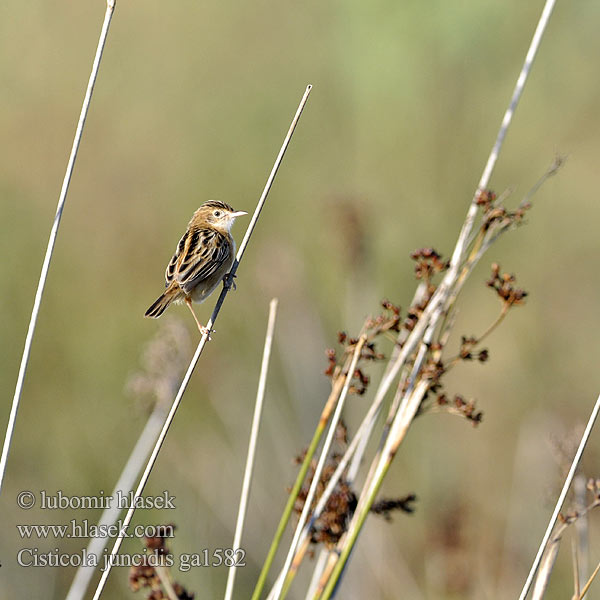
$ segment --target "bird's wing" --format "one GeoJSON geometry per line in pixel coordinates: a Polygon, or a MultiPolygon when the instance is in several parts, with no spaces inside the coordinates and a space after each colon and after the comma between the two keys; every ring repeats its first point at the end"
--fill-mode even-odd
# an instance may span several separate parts
{"type": "Polygon", "coordinates": [[[188,229],[180,241],[175,254],[167,267],[166,274],[167,286],[175,279],[180,287],[186,294],[191,292],[200,282],[209,278],[218,271],[230,257],[231,251],[231,245],[227,236],[216,230],[207,228],[205,229],[188,229]]]}
{"type": "Polygon", "coordinates": [[[178,264],[183,253],[184,253],[188,236],[190,232],[188,228],[178,243],[176,250],[170,261],[167,266],[165,273],[165,287],[167,287],[175,280],[178,268],[178,264]]]}

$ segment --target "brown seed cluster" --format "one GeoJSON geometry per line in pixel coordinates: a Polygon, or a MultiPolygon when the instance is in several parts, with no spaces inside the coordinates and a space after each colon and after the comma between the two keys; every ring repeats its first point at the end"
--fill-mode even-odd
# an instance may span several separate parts
{"type": "Polygon", "coordinates": [[[371,512],[381,515],[388,522],[392,520],[391,512],[398,510],[405,513],[412,514],[415,510],[414,504],[417,499],[416,495],[411,493],[402,498],[391,499],[383,499],[376,502],[372,505],[371,512]]]}
{"type": "Polygon", "coordinates": [[[489,209],[495,200],[497,196],[495,192],[491,190],[485,189],[480,189],[477,193],[476,201],[476,205],[484,207],[485,210],[489,209]]]}
{"type": "Polygon", "coordinates": [[[475,426],[479,425],[483,419],[483,413],[476,410],[476,406],[474,400],[467,401],[461,396],[457,394],[450,400],[443,392],[437,396],[436,402],[438,406],[445,407],[452,413],[462,416],[471,422],[475,426]]]}
{"type": "Polygon", "coordinates": [[[571,508],[564,513],[560,513],[558,518],[559,522],[565,525],[569,525],[577,521],[580,517],[584,516],[590,511],[600,506],[600,479],[589,478],[586,484],[589,498],[587,507],[571,508]]]}
{"type": "Polygon", "coordinates": [[[401,308],[388,300],[385,299],[381,301],[381,305],[385,312],[374,318],[367,318],[365,325],[371,339],[387,331],[400,332],[401,308]]]}
{"type": "Polygon", "coordinates": [[[487,287],[494,289],[506,308],[516,305],[523,304],[525,299],[528,294],[524,290],[514,287],[515,276],[507,273],[500,274],[500,267],[497,263],[493,263],[491,277],[486,282],[487,287]]]}
{"type": "Polygon", "coordinates": [[[143,565],[131,567],[129,573],[129,586],[131,590],[135,592],[142,588],[148,587],[152,589],[156,589],[160,588],[160,579],[154,567],[148,565],[148,557],[144,557],[144,564],[143,565]]]}
{"type": "Polygon", "coordinates": [[[407,311],[407,314],[403,323],[403,328],[409,333],[413,330],[435,291],[436,287],[430,283],[427,288],[426,293],[420,303],[413,304],[407,311]]]}
{"type": "Polygon", "coordinates": [[[443,361],[434,359],[430,353],[428,359],[422,370],[422,378],[430,380],[429,390],[436,392],[441,386],[441,378],[447,370],[443,361]]]}
{"type": "MultiPolygon", "coordinates": [[[[454,359],[445,361],[442,357],[443,345],[439,340],[431,342],[428,346],[428,354],[418,377],[429,380],[429,387],[417,414],[424,414],[431,405],[431,394],[436,394],[433,406],[444,407],[452,413],[461,415],[476,425],[481,422],[483,414],[475,409],[473,401],[463,401],[462,396],[456,395],[452,402],[448,402],[443,390],[442,380],[444,375],[458,360],[487,362],[489,358],[489,349],[475,350],[480,340],[473,336],[462,336],[458,354],[454,359]]],[[[385,299],[380,302],[384,312],[377,317],[368,319],[365,324],[365,329],[368,333],[368,340],[363,347],[358,365],[354,372],[351,386],[349,390],[353,394],[364,395],[371,380],[360,361],[381,360],[385,356],[377,350],[374,340],[383,333],[396,332],[396,344],[402,346],[406,337],[414,327],[435,291],[436,287],[430,283],[427,287],[426,293],[420,298],[420,302],[409,308],[403,321],[400,307],[385,299]]],[[[354,350],[359,339],[351,337],[343,330],[337,333],[337,340],[343,347],[340,358],[337,351],[332,348],[326,350],[328,365],[324,373],[334,380],[341,375],[343,362],[354,350]]],[[[447,265],[436,251],[430,248],[414,251],[413,257],[429,262],[436,267],[430,273],[442,271],[447,265]]],[[[504,286],[501,291],[506,295],[506,302],[518,303],[526,293],[511,287],[511,283],[515,279],[508,276],[500,277],[498,267],[496,281],[500,280],[504,286]]],[[[408,379],[404,378],[403,384],[405,392],[408,385],[408,379]]]]}
{"type": "Polygon", "coordinates": [[[166,546],[166,540],[172,538],[173,538],[176,527],[174,524],[169,524],[156,527],[156,531],[157,535],[150,537],[145,537],[145,545],[148,549],[153,551],[160,555],[164,555],[169,554],[168,548],[166,546]]]}
{"type": "MultiPolygon", "coordinates": [[[[390,306],[389,310],[392,314],[382,315],[374,319],[366,319],[365,328],[368,332],[368,338],[361,350],[359,361],[374,361],[381,360],[386,357],[377,350],[375,342],[376,337],[389,330],[398,330],[398,326],[400,309],[385,301],[390,306]]],[[[353,354],[358,343],[358,338],[350,337],[344,330],[337,333],[338,343],[343,346],[342,358],[338,360],[338,353],[334,348],[328,348],[325,352],[328,363],[323,373],[335,380],[342,372],[341,363],[349,356],[353,354]]],[[[349,393],[361,395],[365,393],[371,379],[358,365],[353,374],[353,383],[349,389],[349,393]]]]}
{"type": "MultiPolygon", "coordinates": [[[[145,538],[145,546],[152,554],[144,557],[143,565],[131,567],[129,573],[129,586],[132,591],[136,592],[143,588],[147,590],[146,600],[169,600],[169,596],[164,590],[159,576],[155,568],[156,565],[161,564],[167,568],[173,562],[167,560],[171,554],[166,544],[167,539],[172,538],[175,527],[174,523],[157,527],[157,536],[145,538]]],[[[178,600],[194,600],[194,594],[187,591],[183,586],[176,582],[171,583],[178,600]]]]}
{"type": "Polygon", "coordinates": [[[587,480],[586,489],[590,492],[593,497],[594,501],[600,502],[600,479],[595,479],[591,478],[587,480]]]}
{"type": "Polygon", "coordinates": [[[422,248],[414,251],[410,254],[411,258],[416,261],[415,270],[416,278],[422,280],[426,284],[423,292],[418,301],[407,310],[407,314],[403,324],[404,329],[408,334],[412,331],[435,292],[438,286],[433,283],[433,276],[446,270],[449,266],[449,260],[443,260],[440,254],[432,248],[422,248]]]}
{"type": "MultiPolygon", "coordinates": [[[[357,499],[355,493],[342,476],[336,486],[319,518],[313,524],[311,530],[311,544],[323,543],[328,547],[334,546],[346,530],[349,522],[357,506],[357,499]]],[[[315,495],[315,500],[311,509],[313,509],[325,490],[343,455],[338,452],[333,454],[328,460],[323,469],[315,495]]],[[[299,517],[304,508],[316,469],[317,461],[312,460],[309,472],[302,488],[299,493],[294,506],[294,511],[299,517]]],[[[336,430],[336,444],[341,450],[347,446],[347,428],[341,420],[336,430]]],[[[296,462],[301,463],[304,458],[304,454],[295,458],[296,462]]]]}
{"type": "MultiPolygon", "coordinates": [[[[333,547],[345,532],[357,506],[357,496],[347,481],[342,477],[338,482],[325,507],[321,514],[312,524],[310,540],[312,544],[322,543],[329,548],[333,547]]],[[[402,498],[394,498],[382,500],[374,504],[371,511],[383,516],[389,522],[392,511],[400,511],[411,514],[415,510],[412,505],[416,500],[415,494],[410,494],[402,498]]],[[[343,456],[341,452],[334,452],[324,467],[318,484],[312,509],[315,507],[336,470],[343,456]]],[[[294,505],[294,511],[298,516],[302,513],[316,469],[316,460],[312,460],[308,475],[294,505]]],[[[339,449],[344,449],[347,445],[347,428],[341,421],[336,431],[336,439],[339,449]]],[[[304,454],[295,458],[297,463],[303,462],[304,454]]]]}
{"type": "Polygon", "coordinates": [[[332,348],[328,348],[325,352],[328,361],[328,365],[324,372],[325,376],[333,377],[336,371],[337,363],[338,362],[336,350],[332,348]]]}
{"type": "MultiPolygon", "coordinates": [[[[172,586],[178,600],[193,600],[195,594],[188,594],[184,587],[176,582],[171,585],[172,586]]],[[[161,589],[156,589],[151,591],[147,597],[147,600],[170,600],[168,594],[161,589]]]]}
{"type": "Polygon", "coordinates": [[[428,248],[422,248],[411,252],[410,257],[416,261],[415,270],[415,277],[420,280],[430,281],[434,275],[443,271],[449,267],[449,261],[443,260],[440,254],[434,249],[430,247],[428,248]]]}
{"type": "Polygon", "coordinates": [[[353,378],[358,380],[358,385],[351,385],[348,391],[350,393],[361,395],[365,393],[370,382],[370,377],[362,372],[361,368],[357,368],[354,372],[353,378]]]}
{"type": "Polygon", "coordinates": [[[487,361],[489,358],[489,352],[487,349],[483,349],[478,352],[474,352],[474,348],[479,342],[478,338],[462,336],[459,354],[460,359],[468,361],[473,360],[477,360],[482,363],[487,361]]]}
{"type": "MultiPolygon", "coordinates": [[[[460,395],[456,394],[450,399],[443,389],[443,376],[458,359],[471,360],[475,358],[484,363],[488,357],[487,350],[483,350],[478,353],[467,351],[468,345],[477,343],[476,338],[463,338],[463,343],[460,349],[464,356],[460,355],[452,361],[445,362],[438,356],[443,347],[438,343],[430,346],[428,356],[420,376],[429,380],[429,386],[416,415],[421,415],[434,408],[442,409],[465,418],[474,425],[478,425],[483,420],[483,413],[476,410],[475,402],[471,400],[467,401],[460,395]],[[437,354],[438,358],[434,358],[434,350],[437,354]],[[434,399],[432,404],[432,394],[434,399]]],[[[407,388],[408,378],[404,382],[404,392],[407,388]]]]}
{"type": "Polygon", "coordinates": [[[476,200],[476,204],[482,208],[484,215],[482,229],[486,231],[493,227],[499,226],[502,228],[506,228],[512,225],[516,225],[521,224],[527,211],[531,209],[531,203],[527,202],[523,202],[513,211],[509,210],[497,201],[496,193],[491,190],[479,190],[476,200]]]}

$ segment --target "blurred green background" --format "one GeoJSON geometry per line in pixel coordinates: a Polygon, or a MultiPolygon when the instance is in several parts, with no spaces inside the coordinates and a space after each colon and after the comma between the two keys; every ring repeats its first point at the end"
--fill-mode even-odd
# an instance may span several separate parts
{"type": "MultiPolygon", "coordinates": [[[[41,310],[1,501],[0,594],[3,598],[59,599],[65,596],[75,569],[18,567],[15,553],[24,546],[78,553],[86,540],[21,540],[15,524],[97,520],[99,511],[21,511],[14,502],[19,490],[62,492],[71,496],[109,494],[145,422],[147,412],[124,389],[146,346],[162,325],[141,316],[163,287],[163,270],[194,209],[211,197],[252,212],[306,84],[315,87],[237,276],[237,291],[228,296],[211,342],[202,357],[146,489],[148,496],[167,491],[176,498],[176,510],[137,512],[135,523],[175,522],[179,528],[172,546],[175,555],[231,546],[269,300],[277,295],[280,307],[255,479],[244,540],[249,565],[238,571],[237,598],[249,597],[297,469],[291,461],[308,443],[329,388],[324,351],[342,328],[354,334],[384,296],[406,307],[415,288],[410,250],[429,245],[449,256],[499,125],[544,2],[538,1],[329,2],[118,2],[72,183],[41,310]]],[[[502,238],[483,261],[462,295],[456,334],[480,334],[499,311],[498,301],[484,286],[492,260],[513,273],[530,296],[487,341],[490,363],[463,366],[448,379],[448,390],[476,399],[485,416],[481,428],[442,413],[417,420],[382,490],[387,497],[415,492],[419,499],[415,515],[368,521],[339,594],[344,598],[514,598],[522,586],[556,497],[568,453],[598,394],[598,307],[600,299],[597,176],[600,155],[599,4],[590,0],[558,4],[491,183],[497,192],[513,187],[515,204],[559,153],[569,155],[565,168],[538,193],[527,226],[502,238]]],[[[0,10],[1,251],[2,427],[6,423],[40,268],[104,11],[103,1],[55,3],[7,1],[0,10]]],[[[222,567],[177,572],[177,579],[200,598],[222,598],[227,571],[222,567]]],[[[568,543],[559,556],[548,598],[563,598],[573,592],[568,543]]],[[[106,598],[142,598],[127,589],[127,569],[115,569],[108,582],[106,598]]],[[[584,459],[584,475],[600,478],[597,434],[584,459]]],[[[368,405],[368,398],[352,398],[346,417],[352,430],[368,405]]],[[[591,564],[600,560],[597,516],[591,515],[591,564]]],[[[194,341],[198,331],[184,307],[174,307],[168,315],[182,318],[194,341]]],[[[289,597],[302,599],[310,569],[304,568],[289,597]]],[[[240,218],[232,233],[240,241],[248,221],[240,218]]],[[[197,311],[207,320],[217,295],[197,311]]],[[[140,552],[139,542],[127,542],[124,552],[140,552]]]]}

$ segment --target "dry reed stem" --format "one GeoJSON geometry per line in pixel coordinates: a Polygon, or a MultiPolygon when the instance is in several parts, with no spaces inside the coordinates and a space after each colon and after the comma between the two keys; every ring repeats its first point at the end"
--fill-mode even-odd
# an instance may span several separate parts
{"type": "Polygon", "coordinates": [[[600,571],[600,563],[598,563],[594,570],[592,574],[582,589],[579,597],[574,600],[583,600],[589,589],[594,580],[600,571]]]}
{"type": "Polygon", "coordinates": [[[161,565],[154,566],[154,568],[164,589],[167,594],[169,600],[178,600],[178,596],[174,589],[173,585],[171,581],[169,572],[167,568],[161,565]]]}
{"type": "Polygon", "coordinates": [[[348,558],[388,470],[399,447],[406,435],[422,401],[429,387],[429,381],[421,380],[415,387],[410,396],[406,396],[397,413],[387,438],[372,480],[364,485],[360,495],[359,503],[348,527],[348,531],[339,542],[333,555],[334,559],[339,556],[336,561],[330,575],[327,579],[323,579],[319,587],[319,595],[315,595],[315,600],[326,600],[331,597],[348,558]]]}
{"type": "MultiPolygon", "coordinates": [[[[299,544],[302,545],[308,539],[312,525],[319,517],[325,508],[343,473],[348,469],[345,479],[350,485],[354,480],[365,449],[383,402],[383,395],[380,400],[372,403],[367,412],[327,485],[302,533],[299,544]]],[[[393,365],[408,334],[407,330],[402,328],[399,332],[385,371],[386,374],[393,365]]],[[[411,305],[420,304],[425,292],[426,285],[422,282],[417,288],[411,305]]]]}
{"type": "MultiPolygon", "coordinates": [[[[181,360],[189,355],[189,337],[185,328],[174,319],[166,318],[144,350],[141,371],[129,382],[132,392],[139,395],[154,395],[154,407],[130,455],[110,497],[129,496],[148,458],[164,422],[173,392],[179,385],[181,360]]],[[[83,600],[90,582],[94,575],[95,567],[82,564],[76,572],[65,600],[83,600]]],[[[115,524],[122,510],[116,503],[104,510],[98,523],[99,529],[115,524]]],[[[88,555],[94,555],[99,559],[109,539],[101,536],[92,538],[89,542],[86,550],[88,555]]]]}
{"type": "MultiPolygon", "coordinates": [[[[118,494],[126,497],[132,491],[139,474],[147,460],[157,437],[162,427],[167,411],[164,405],[158,403],[150,416],[128,460],[110,497],[116,498],[118,494]]],[[[90,582],[94,575],[95,570],[93,566],[82,564],[77,570],[65,600],[83,600],[90,582]]],[[[117,503],[112,503],[115,505],[104,510],[98,524],[99,528],[116,523],[121,511],[117,503]]],[[[87,547],[87,554],[100,557],[108,542],[109,537],[96,537],[91,539],[87,547]]]]}
{"type": "MultiPolygon", "coordinates": [[[[576,520],[575,527],[577,540],[578,562],[578,578],[579,582],[583,582],[587,580],[589,575],[589,519],[586,513],[576,520]]],[[[585,476],[580,472],[575,478],[573,486],[575,499],[575,509],[580,513],[585,509],[586,503],[587,481],[585,476]]]]}
{"type": "Polygon", "coordinates": [[[303,461],[289,495],[262,569],[254,589],[251,600],[259,600],[281,539],[293,510],[296,499],[301,490],[304,479],[309,468],[313,456],[317,448],[324,430],[342,390],[352,357],[348,356],[343,367],[337,369],[333,376],[333,381],[332,389],[320,416],[315,432],[307,450],[303,461]]]}
{"type": "Polygon", "coordinates": [[[326,548],[322,548],[320,552],[314,568],[312,577],[304,600],[309,600],[313,597],[316,592],[319,580],[322,576],[324,570],[328,561],[329,556],[329,552],[326,548]]]}
{"type": "MultiPolygon", "coordinates": [[[[384,375],[375,396],[374,404],[381,402],[399,373],[418,346],[417,357],[409,378],[406,399],[413,395],[409,393],[415,385],[420,386],[423,382],[415,384],[429,344],[432,340],[440,319],[447,314],[453,300],[456,296],[457,286],[461,285],[468,273],[461,273],[461,268],[469,243],[478,208],[477,201],[480,193],[486,189],[517,105],[522,93],[534,59],[554,5],[554,0],[548,0],[543,10],[495,142],[470,205],[453,252],[448,271],[432,297],[398,355],[394,364],[384,375]]],[[[340,558],[325,589],[323,598],[327,598],[332,593],[356,537],[383,477],[403,437],[399,428],[402,423],[402,430],[410,424],[405,422],[406,418],[412,419],[406,408],[409,404],[401,404],[385,444],[385,449],[378,461],[373,462],[371,471],[372,475],[367,481],[359,500],[359,505],[351,523],[340,558]]],[[[472,268],[474,260],[468,266],[472,268]]]]}
{"type": "MultiPolygon", "coordinates": [[[[123,522],[123,532],[127,529],[133,517],[136,501],[142,495],[143,491],[183,396],[195,367],[208,340],[208,333],[212,328],[230,288],[233,276],[237,270],[268,194],[310,93],[312,86],[308,85],[305,91],[264,188],[252,218],[230,271],[229,286],[225,284],[216,304],[211,317],[206,327],[207,331],[202,336],[165,421],[143,474],[137,487],[132,505],[128,511],[123,522]]],[[[98,584],[93,600],[99,600],[111,570],[114,558],[118,552],[124,538],[120,534],[115,540],[107,565],[98,584]]]]}
{"type": "Polygon", "coordinates": [[[550,576],[557,557],[560,546],[560,537],[552,540],[545,553],[536,580],[532,593],[532,600],[541,600],[545,594],[549,581],[550,576]]]}
{"type": "MultiPolygon", "coordinates": [[[[378,389],[373,403],[355,436],[361,435],[362,439],[352,459],[352,462],[348,470],[346,479],[351,483],[355,480],[369,439],[373,428],[382,405],[385,394],[380,394],[378,389]]],[[[397,360],[403,346],[409,334],[405,328],[401,328],[384,373],[384,378],[390,372],[397,360]]],[[[426,292],[427,285],[422,281],[417,287],[411,305],[412,306],[421,304],[426,292]]]]}
{"type": "Polygon", "coordinates": [[[571,545],[573,566],[574,582],[574,597],[579,597],[580,593],[579,564],[577,544],[575,538],[571,538],[571,545]]]}
{"type": "Polygon", "coordinates": [[[22,392],[39,312],[62,216],[73,171],[85,124],[107,37],[110,24],[115,6],[115,0],[108,0],[100,36],[95,55],[90,76],[78,122],[57,206],[38,283],[22,356],[2,451],[0,458],[0,493],[1,491],[9,452],[22,392]]]}
{"type": "Polygon", "coordinates": [[[560,494],[535,558],[525,583],[519,597],[519,600],[525,600],[533,581],[536,572],[539,566],[556,522],[563,504],[588,441],[600,410],[600,394],[596,401],[589,418],[586,427],[564,483],[560,494]]]}
{"type": "MultiPolygon", "coordinates": [[[[569,512],[555,530],[544,551],[537,574],[532,594],[533,600],[542,598],[547,588],[564,533],[570,525],[575,525],[574,535],[571,539],[571,544],[574,579],[574,593],[573,597],[575,600],[584,596],[580,591],[580,572],[579,537],[577,525],[587,520],[588,512],[600,506],[600,502],[596,491],[594,501],[587,506],[582,498],[580,505],[578,500],[574,514],[569,512]]],[[[588,484],[584,484],[586,490],[588,484]]]]}
{"type": "MultiPolygon", "coordinates": [[[[232,548],[235,552],[240,548],[241,540],[250,491],[254,462],[266,387],[266,382],[272,345],[278,302],[278,298],[273,298],[270,303],[268,321],[256,399],[245,469],[236,526],[232,548]]],[[[234,586],[237,566],[236,561],[232,561],[228,574],[225,595],[225,600],[231,600],[234,586]]]]}
{"type": "Polygon", "coordinates": [[[274,588],[274,598],[285,598],[284,583],[293,559],[304,527],[307,521],[327,457],[332,444],[354,373],[364,345],[368,338],[363,332],[355,346],[350,365],[346,375],[342,391],[337,402],[336,408],[330,423],[328,432],[312,480],[310,488],[287,555],[283,568],[274,588]]]}

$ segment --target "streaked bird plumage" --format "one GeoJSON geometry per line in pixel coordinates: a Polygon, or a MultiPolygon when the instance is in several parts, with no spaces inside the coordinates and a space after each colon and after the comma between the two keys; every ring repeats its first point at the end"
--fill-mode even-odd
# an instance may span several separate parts
{"type": "Polygon", "coordinates": [[[236,217],[247,214],[243,211],[236,211],[229,205],[220,201],[210,200],[202,205],[193,215],[165,271],[166,289],[145,313],[146,317],[157,318],[174,302],[187,302],[202,333],[206,330],[198,321],[191,305],[192,302],[201,303],[210,295],[230,270],[235,256],[235,242],[229,231],[236,217]]]}

